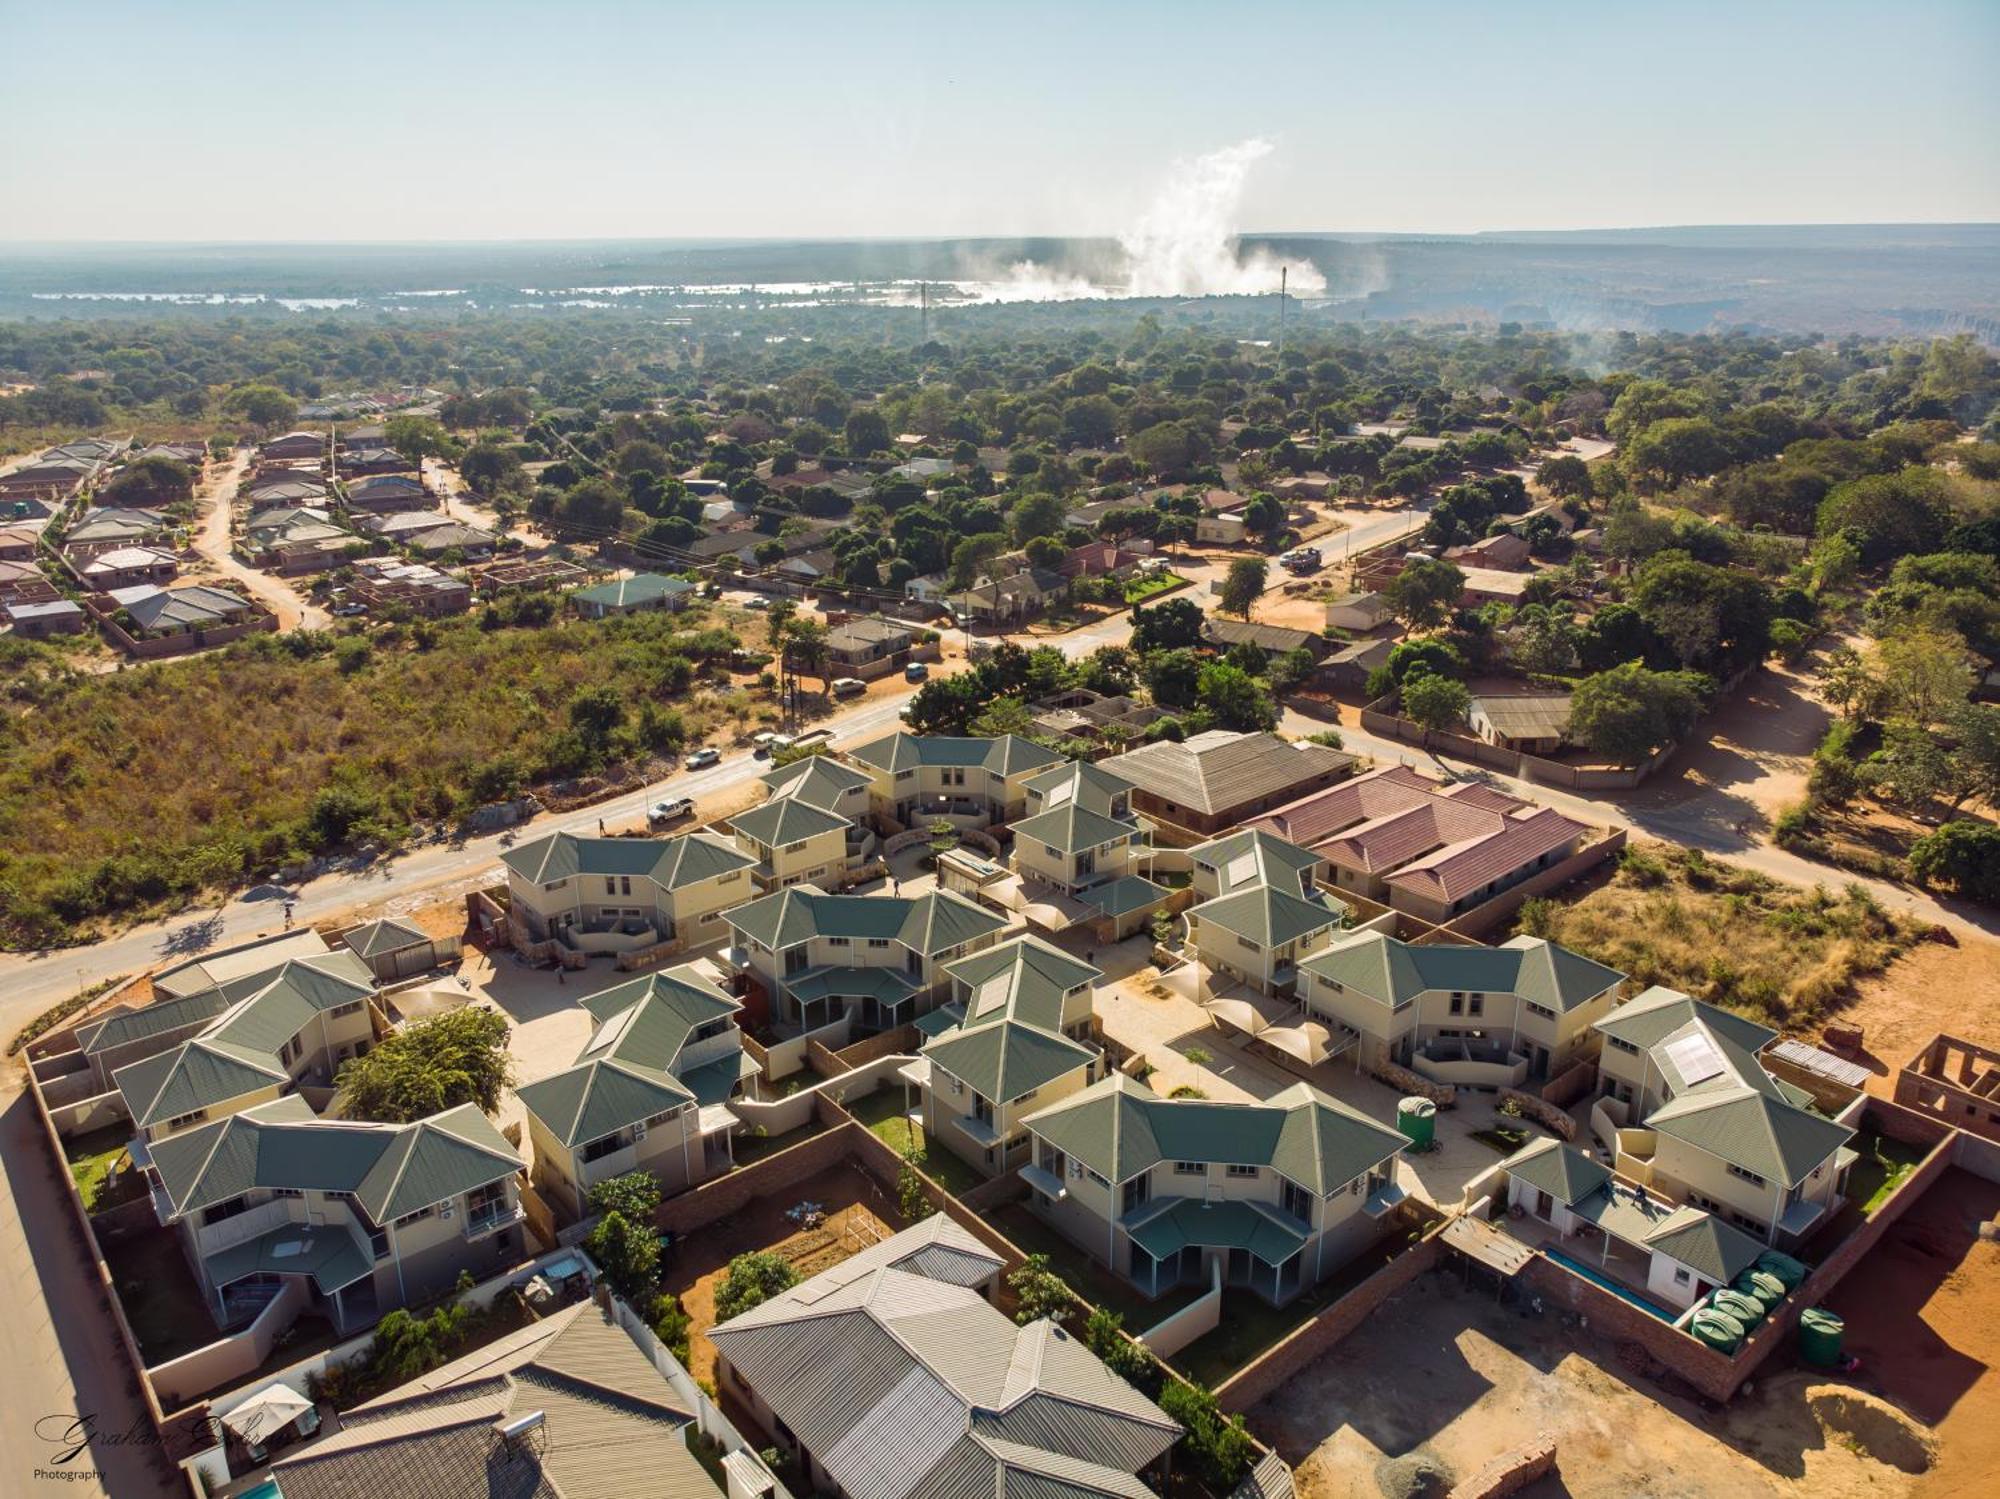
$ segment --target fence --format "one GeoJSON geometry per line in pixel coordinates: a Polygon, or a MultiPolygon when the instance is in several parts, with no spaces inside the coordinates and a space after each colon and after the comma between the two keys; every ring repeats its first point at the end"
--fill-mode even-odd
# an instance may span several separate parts
{"type": "Polygon", "coordinates": [[[276,632],[279,626],[276,616],[254,601],[250,602],[250,618],[239,623],[150,638],[132,637],[113,617],[121,606],[104,595],[91,595],[86,600],[86,606],[109,641],[135,658],[152,659],[203,649],[237,640],[255,633],[276,632]]]}
{"type": "Polygon", "coordinates": [[[1577,1062],[1545,1084],[1540,1091],[1541,1099],[1561,1109],[1567,1109],[1586,1095],[1594,1082],[1597,1070],[1594,1061],[1587,1059],[1577,1062]]]}
{"type": "Polygon", "coordinates": [[[1530,899],[1565,885],[1612,858],[1627,844],[1629,829],[1619,827],[1597,842],[1585,846],[1564,860],[1497,894],[1493,898],[1454,918],[1437,931],[1446,935],[1475,940],[1510,918],[1530,899]]]}
{"type": "Polygon", "coordinates": [[[1220,1325],[1222,1290],[1222,1270],[1220,1256],[1210,1260],[1211,1286],[1203,1295],[1135,1336],[1157,1356],[1167,1359],[1220,1325]]]}
{"type": "Polygon", "coordinates": [[[279,1291],[246,1328],[144,1371],[163,1406],[174,1408],[185,1406],[199,1397],[250,1377],[271,1355],[311,1297],[304,1277],[287,1278],[279,1291]]]}
{"type": "Polygon", "coordinates": [[[1385,706],[1395,699],[1385,697],[1363,707],[1360,717],[1365,730],[1414,745],[1433,753],[1482,764],[1527,781],[1578,791],[1633,789],[1643,783],[1679,748],[1678,744],[1665,745],[1637,767],[1579,767],[1500,747],[1466,735],[1425,729],[1385,706]]]}
{"type": "Polygon", "coordinates": [[[1509,1087],[1501,1087],[1497,1093],[1502,1103],[1511,1099],[1517,1104],[1522,1114],[1549,1129],[1565,1142],[1573,1141],[1577,1131],[1576,1121],[1561,1108],[1536,1095],[1509,1087]]]}

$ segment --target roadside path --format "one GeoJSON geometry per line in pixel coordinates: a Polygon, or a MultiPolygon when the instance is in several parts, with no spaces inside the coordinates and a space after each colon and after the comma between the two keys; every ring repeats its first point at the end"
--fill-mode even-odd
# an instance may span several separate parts
{"type": "Polygon", "coordinates": [[[233,498],[237,486],[250,463],[251,450],[241,448],[223,469],[212,472],[204,485],[209,504],[193,546],[204,559],[276,614],[281,632],[297,628],[324,629],[331,621],[325,611],[304,601],[287,583],[240,561],[231,551],[233,498]]]}

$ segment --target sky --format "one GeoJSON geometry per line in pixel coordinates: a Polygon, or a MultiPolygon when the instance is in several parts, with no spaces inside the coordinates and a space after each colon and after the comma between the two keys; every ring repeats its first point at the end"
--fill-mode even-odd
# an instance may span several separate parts
{"type": "Polygon", "coordinates": [[[1179,163],[1254,138],[1272,143],[1245,186],[1240,226],[1247,231],[1435,233],[1670,224],[2000,221],[2000,0],[1730,0],[1726,3],[1403,0],[1214,3],[1020,0],[721,4],[411,0],[326,5],[0,0],[8,123],[0,142],[0,240],[370,241],[691,237],[874,238],[1114,234],[1130,225],[1179,163]]]}

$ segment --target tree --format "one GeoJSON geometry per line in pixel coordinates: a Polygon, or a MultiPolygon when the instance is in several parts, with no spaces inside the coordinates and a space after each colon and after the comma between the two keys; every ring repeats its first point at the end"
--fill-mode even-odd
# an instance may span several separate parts
{"type": "Polygon", "coordinates": [[[1516,620],[1513,654],[1523,670],[1537,674],[1556,674],[1566,672],[1575,664],[1577,656],[1577,632],[1568,606],[1532,604],[1526,606],[1516,620]]]}
{"type": "Polygon", "coordinates": [[[1426,730],[1426,743],[1431,732],[1464,728],[1471,701],[1469,691],[1464,684],[1447,677],[1424,672],[1403,683],[1400,695],[1402,714],[1426,730]]]}
{"type": "Polygon", "coordinates": [[[1544,462],[1537,475],[1538,482],[1546,492],[1557,498],[1587,501],[1593,497],[1593,485],[1589,468],[1582,458],[1573,454],[1563,454],[1544,462]]]}
{"type": "Polygon", "coordinates": [[[629,1220],[643,1223],[650,1222],[661,1199],[660,1182],[650,1171],[635,1170],[594,1183],[587,1197],[590,1212],[594,1214],[620,1213],[629,1220]]]}
{"type": "Polygon", "coordinates": [[[584,1246],[620,1297],[633,1307],[648,1305],[656,1289],[659,1272],[660,1247],[658,1237],[650,1219],[633,1219],[618,1211],[605,1212],[584,1240],[584,1246]]]}
{"type": "Polygon", "coordinates": [[[1020,698],[1008,694],[993,699],[972,721],[969,732],[976,737],[996,738],[1009,734],[1025,737],[1031,732],[1034,714],[1020,698]]]}
{"type": "MultiPolygon", "coordinates": [[[[521,471],[521,461],[512,448],[481,438],[459,458],[458,469],[463,480],[476,494],[491,499],[521,471]]],[[[623,508],[622,496],[618,501],[620,512],[623,508]]]]}
{"type": "Polygon", "coordinates": [[[1864,566],[1877,567],[1905,555],[1939,551],[1951,515],[1945,478],[1933,468],[1909,468],[1895,473],[1867,475],[1836,485],[1820,504],[1816,528],[1822,537],[1847,532],[1856,540],[1864,566]]]}
{"type": "Polygon", "coordinates": [[[625,715],[625,703],[617,689],[607,685],[581,690],[571,698],[568,711],[571,727],[600,755],[608,745],[611,735],[622,725],[625,715]]]}
{"type": "Polygon", "coordinates": [[[1229,1494],[1249,1472],[1257,1450],[1239,1415],[1225,1416],[1218,1407],[1214,1395],[1203,1386],[1179,1380],[1168,1380],[1158,1399],[1159,1406],[1185,1430],[1180,1444],[1195,1475],[1211,1493],[1229,1494]]]}
{"type": "Polygon", "coordinates": [[[1246,529],[1251,534],[1269,543],[1282,534],[1288,523],[1288,513],[1283,502],[1268,493],[1259,491],[1251,496],[1242,511],[1246,529]]]}
{"type": "Polygon", "coordinates": [[[1570,736],[1585,748],[1627,766],[1640,763],[1663,745],[1679,740],[1696,724],[1706,702],[1710,681],[1696,672],[1653,672],[1634,660],[1598,673],[1579,683],[1571,698],[1570,736]]]}
{"type": "Polygon", "coordinates": [[[1076,1299],[1067,1284],[1050,1267],[1049,1257],[1045,1254],[1031,1254],[1007,1276],[1008,1285],[1017,1300],[1016,1323],[1025,1326],[1046,1318],[1060,1324],[1072,1317],[1077,1309],[1076,1299]]]}
{"type": "Polygon", "coordinates": [[[1624,457],[1629,472],[1637,477],[1654,478],[1669,488],[1713,473],[1728,461],[1728,451],[1718,427],[1704,417],[1666,419],[1649,426],[1632,440],[1624,457]]]}
{"type": "Polygon", "coordinates": [[[1237,614],[1247,621],[1256,602],[1265,589],[1268,569],[1262,558],[1246,557],[1233,560],[1218,591],[1218,607],[1223,611],[1237,614]]]}
{"type": "Polygon", "coordinates": [[[509,1026],[504,1016],[492,1010],[470,1006],[414,1023],[394,1032],[364,1055],[342,1062],[335,1080],[344,1098],[349,1117],[372,1122],[405,1124],[469,1102],[491,1115],[516,1077],[514,1063],[507,1049],[509,1026]]]}
{"type": "Polygon", "coordinates": [[[1961,820],[1948,822],[1911,843],[1907,861],[1914,879],[1925,885],[1954,885],[1967,898],[1991,904],[2000,902],[2000,828],[1989,823],[1961,820]]]}
{"type": "Polygon", "coordinates": [[[1098,1306],[1086,1320],[1083,1332],[1084,1343],[1112,1372],[1143,1392],[1157,1388],[1160,1376],[1157,1362],[1145,1347],[1124,1333],[1122,1315],[1098,1306]]]}
{"type": "Polygon", "coordinates": [[[1190,647],[1150,652],[1145,659],[1145,677],[1147,688],[1155,703],[1162,707],[1186,709],[1196,706],[1201,674],[1206,664],[1202,656],[1190,647]]]}
{"type": "Polygon", "coordinates": [[[1666,551],[1652,558],[1641,567],[1631,598],[1649,626],[1669,647],[1682,666],[1720,676],[1763,659],[1770,647],[1770,623],[1774,613],[1771,589],[1759,579],[1736,570],[1699,562],[1679,551],[1666,551]]]}
{"type": "Polygon", "coordinates": [[[157,508],[186,503],[192,499],[194,490],[192,475],[186,466],[172,459],[156,455],[141,458],[120,470],[102,490],[97,503],[109,506],[128,506],[157,508]]]}
{"type": "Polygon", "coordinates": [[[1857,720],[1873,716],[1879,707],[1881,684],[1870,662],[1853,648],[1841,644],[1829,651],[1819,672],[1820,692],[1825,701],[1846,719],[1857,720]]]}
{"type": "Polygon", "coordinates": [[[1135,606],[1131,613],[1132,630],[1130,640],[1131,650],[1143,656],[1155,651],[1196,646],[1201,642],[1205,616],[1199,606],[1189,597],[1173,597],[1151,607],[1135,606]]]}
{"type": "Polygon", "coordinates": [[[936,860],[956,849],[959,845],[959,834],[955,825],[948,819],[940,817],[929,822],[927,828],[931,859],[936,860]]]}
{"type": "Polygon", "coordinates": [[[1240,668],[1224,661],[1202,666],[1197,681],[1197,701],[1211,713],[1218,727],[1242,732],[1268,731],[1276,727],[1279,717],[1277,706],[1270,695],[1258,681],[1240,668]]]}
{"type": "Polygon", "coordinates": [[[1912,630],[1878,642],[1871,650],[1873,675],[1879,686],[1879,711],[1886,716],[1910,719],[1922,727],[1935,724],[1968,698],[1978,680],[1962,640],[1954,634],[1931,630],[1912,630]]]}
{"type": "Polygon", "coordinates": [[[862,408],[849,413],[843,427],[843,442],[846,453],[852,458],[864,458],[890,447],[891,437],[886,420],[880,412],[872,408],[862,408]]]}
{"type": "Polygon", "coordinates": [[[798,1272],[786,1258],[772,1251],[754,1251],[738,1255],[729,1262],[724,1279],[714,1296],[716,1323],[725,1322],[788,1290],[799,1282],[798,1272]]]}
{"type": "Polygon", "coordinates": [[[1205,455],[1206,443],[1199,440],[1187,424],[1179,422],[1162,422],[1135,433],[1126,443],[1127,454],[1141,470],[1163,479],[1172,479],[1182,476],[1189,467],[1205,455]]]}
{"type": "Polygon", "coordinates": [[[1465,587],[1465,575],[1455,564],[1437,559],[1422,559],[1411,563],[1387,586],[1386,594],[1393,613],[1412,629],[1431,629],[1443,623],[1462,598],[1465,587]]]}
{"type": "Polygon", "coordinates": [[[690,1342],[691,1320],[675,1296],[669,1293],[661,1293],[655,1296],[646,1314],[648,1324],[654,1334],[685,1368],[690,1362],[690,1342]]]}
{"type": "Polygon", "coordinates": [[[992,532],[969,536],[958,542],[952,553],[948,583],[953,590],[963,590],[971,586],[987,563],[1005,550],[1006,538],[1003,533],[992,532]]]}
{"type": "Polygon", "coordinates": [[[449,457],[457,446],[439,422],[428,417],[405,414],[392,417],[385,423],[385,436],[389,446],[420,470],[424,459],[449,457]]]}
{"type": "Polygon", "coordinates": [[[1052,494],[1039,492],[1024,495],[1016,501],[1008,515],[1009,528],[1015,545],[1024,547],[1033,539],[1059,537],[1063,529],[1068,507],[1062,499],[1052,494]]]}
{"type": "Polygon", "coordinates": [[[273,386],[260,384],[240,388],[231,394],[224,403],[225,409],[237,412],[254,425],[266,431],[292,425],[297,419],[297,403],[286,392],[273,386]]]}

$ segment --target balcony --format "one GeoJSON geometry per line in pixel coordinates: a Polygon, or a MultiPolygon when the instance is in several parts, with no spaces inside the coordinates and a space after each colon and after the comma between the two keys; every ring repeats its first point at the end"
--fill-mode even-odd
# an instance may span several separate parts
{"type": "Polygon", "coordinates": [[[464,1221],[463,1234],[469,1240],[478,1240],[500,1232],[524,1218],[524,1209],[517,1203],[499,1201],[485,1206],[467,1214],[464,1221]]]}
{"type": "Polygon", "coordinates": [[[1411,1064],[1413,1070],[1434,1082],[1478,1088],[1518,1087],[1527,1079],[1530,1063],[1526,1056],[1501,1047],[1457,1039],[1438,1039],[1429,1043],[1413,1056],[1411,1064]]]}

